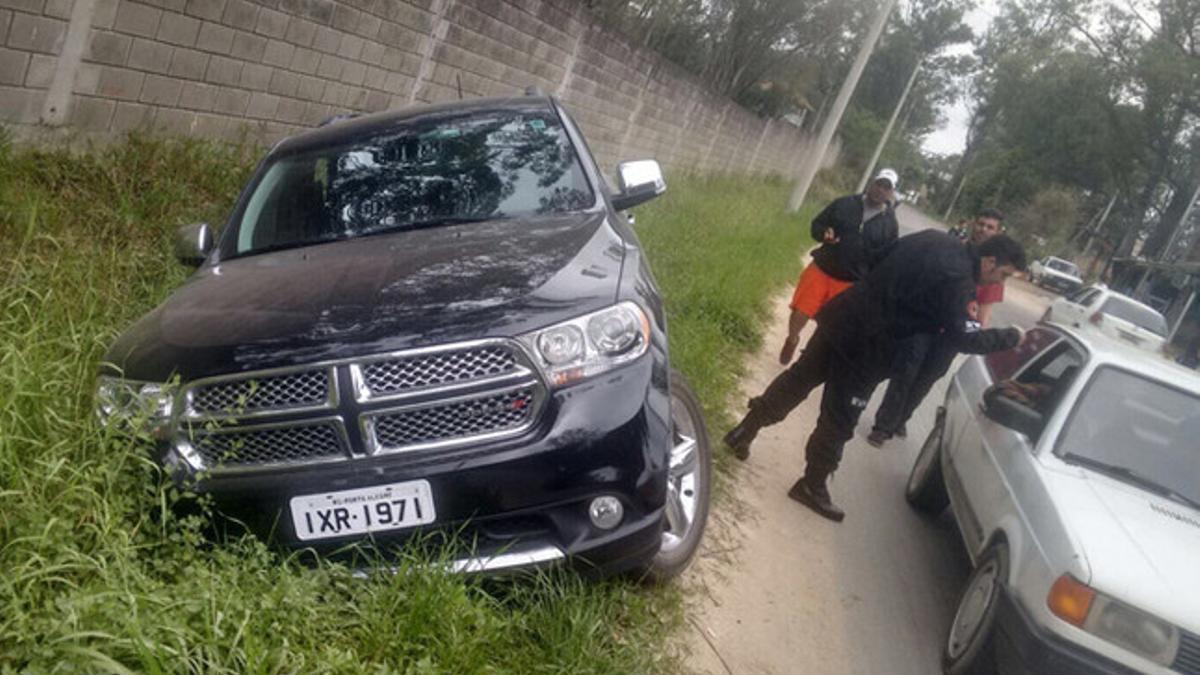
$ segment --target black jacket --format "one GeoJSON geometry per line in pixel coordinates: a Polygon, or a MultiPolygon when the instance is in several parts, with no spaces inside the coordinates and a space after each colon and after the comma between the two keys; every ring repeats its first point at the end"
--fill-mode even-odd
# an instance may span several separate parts
{"type": "Polygon", "coordinates": [[[943,232],[928,230],[900,238],[891,251],[863,280],[829,302],[815,318],[842,355],[873,372],[886,370],[897,341],[918,333],[941,334],[957,352],[981,354],[1012,348],[1019,342],[1019,332],[1012,328],[982,330],[972,309],[979,277],[979,255],[976,249],[943,232]]]}
{"type": "Polygon", "coordinates": [[[860,193],[835,199],[812,222],[812,235],[815,241],[822,242],[825,230],[832,228],[840,241],[836,244],[823,244],[811,253],[815,264],[825,273],[839,280],[856,282],[865,277],[872,267],[882,259],[898,237],[898,225],[894,210],[890,204],[880,213],[863,224],[864,198],[860,193]]]}

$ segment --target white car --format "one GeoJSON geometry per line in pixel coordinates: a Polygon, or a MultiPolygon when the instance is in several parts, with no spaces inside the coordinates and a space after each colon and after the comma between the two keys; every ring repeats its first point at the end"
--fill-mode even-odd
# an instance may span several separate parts
{"type": "Polygon", "coordinates": [[[1062,323],[1077,328],[1096,331],[1110,338],[1126,342],[1133,346],[1153,352],[1162,352],[1168,332],[1167,323],[1163,315],[1151,307],[1098,284],[1087,287],[1055,300],[1042,316],[1043,321],[1062,323]]]}
{"type": "Polygon", "coordinates": [[[974,565],[943,647],[943,670],[954,675],[994,667],[1002,673],[1200,673],[1200,376],[1119,342],[1096,338],[1060,326],[1042,325],[1033,328],[1019,348],[985,357],[970,357],[953,377],[935,425],[916,460],[905,492],[911,505],[935,515],[949,505],[974,565]],[[1018,400],[1018,388],[1029,400],[1018,400]]]}
{"type": "Polygon", "coordinates": [[[1049,256],[1040,260],[1034,261],[1029,268],[1029,273],[1032,281],[1039,286],[1066,293],[1072,292],[1083,284],[1079,269],[1072,262],[1053,256],[1049,256]]]}

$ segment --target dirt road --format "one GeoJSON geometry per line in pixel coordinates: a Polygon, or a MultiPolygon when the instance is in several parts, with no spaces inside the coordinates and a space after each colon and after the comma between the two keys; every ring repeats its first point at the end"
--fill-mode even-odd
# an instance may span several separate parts
{"type": "MultiPolygon", "coordinates": [[[[773,673],[873,673],[928,675],[939,671],[940,647],[970,566],[948,513],[935,523],[917,516],[905,503],[902,492],[910,468],[946,386],[938,384],[910,423],[908,439],[894,439],[878,450],[864,442],[884,387],[878,389],[845,453],[845,459],[830,486],[836,500],[848,513],[841,525],[823,519],[786,497],[786,491],[803,470],[803,445],[818,416],[819,389],[784,422],[762,431],[734,487],[736,506],[721,506],[714,514],[703,551],[688,580],[696,589],[689,645],[690,668],[711,675],[773,673]]],[[[751,359],[743,389],[747,397],[761,392],[781,368],[777,361],[778,348],[786,332],[787,294],[780,295],[763,350],[751,359]]],[[[1004,303],[995,310],[995,325],[1032,325],[1048,303],[1048,296],[1021,282],[1009,282],[1004,303]]],[[[902,234],[939,225],[911,209],[900,212],[902,234]]],[[[735,413],[744,413],[744,397],[735,413]]]]}

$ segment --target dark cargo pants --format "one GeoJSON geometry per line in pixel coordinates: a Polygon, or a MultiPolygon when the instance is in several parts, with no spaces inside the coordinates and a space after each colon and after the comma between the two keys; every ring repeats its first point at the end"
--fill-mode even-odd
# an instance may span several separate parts
{"type": "Polygon", "coordinates": [[[824,385],[818,422],[806,445],[806,474],[822,480],[837,468],[841,460],[845,443],[853,436],[854,429],[878,379],[871,377],[870,370],[852,362],[834,348],[819,326],[798,359],[785,371],[776,377],[761,396],[751,400],[750,406],[765,426],[781,421],[818,386],[824,385]]]}
{"type": "Polygon", "coordinates": [[[873,429],[893,435],[904,426],[935,384],[949,369],[956,353],[946,340],[934,334],[916,334],[897,343],[897,349],[890,373],[888,388],[876,414],[873,429]]]}

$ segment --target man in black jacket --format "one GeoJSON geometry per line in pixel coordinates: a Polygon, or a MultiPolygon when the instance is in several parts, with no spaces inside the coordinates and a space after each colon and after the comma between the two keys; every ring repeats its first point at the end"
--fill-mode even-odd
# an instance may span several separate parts
{"type": "Polygon", "coordinates": [[[897,343],[918,333],[940,333],[957,352],[983,354],[1014,348],[1022,339],[1020,328],[981,329],[973,310],[976,286],[986,283],[999,283],[1025,264],[1024,250],[1015,240],[1000,234],[978,247],[965,245],[946,233],[929,230],[901,238],[887,257],[865,279],[831,301],[817,316],[818,328],[799,359],[772,382],[761,396],[752,400],[749,413],[727,438],[727,444],[744,444],[746,451],[760,428],[781,421],[818,385],[825,384],[818,422],[806,445],[806,473],[790,488],[788,495],[827,518],[840,522],[845,514],[831,500],[826,481],[840,463],[842,452],[875,386],[887,377],[897,343]]]}
{"type": "Polygon", "coordinates": [[[812,238],[822,244],[812,252],[813,263],[804,269],[793,295],[787,336],[780,354],[781,365],[788,365],[794,355],[802,328],[827,303],[854,283],[864,278],[870,269],[882,259],[898,237],[898,225],[892,202],[898,183],[897,173],[890,169],[882,169],[864,193],[844,196],[833,201],[815,217],[811,224],[812,238]]]}

